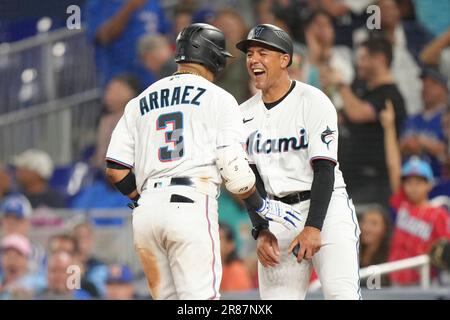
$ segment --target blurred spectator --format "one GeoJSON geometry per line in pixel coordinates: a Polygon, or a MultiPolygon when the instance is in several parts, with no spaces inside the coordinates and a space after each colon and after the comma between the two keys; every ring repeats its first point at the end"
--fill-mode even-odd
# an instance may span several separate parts
{"type": "MultiPolygon", "coordinates": [[[[428,195],[432,187],[433,175],[431,168],[428,163],[415,157],[413,157],[404,164],[401,175],[401,188],[395,192],[391,199],[391,204],[396,213],[396,219],[389,257],[389,261],[394,261],[412,257],[428,253],[431,246],[435,241],[441,238],[445,238],[450,239],[450,217],[448,212],[444,208],[431,206],[428,201],[428,195]]],[[[396,272],[390,274],[391,283],[398,285],[410,285],[419,283],[419,273],[415,270],[410,269],[396,272]]]]}
{"type": "MultiPolygon", "coordinates": [[[[0,213],[2,214],[1,225],[1,235],[6,236],[13,234],[19,234],[29,238],[30,236],[30,231],[32,226],[31,221],[33,210],[30,203],[26,197],[20,194],[14,194],[5,198],[1,206],[0,213]]],[[[29,264],[28,262],[29,271],[35,273],[39,276],[43,276],[46,252],[44,247],[38,243],[32,241],[30,245],[29,264]]]]}
{"type": "Polygon", "coordinates": [[[242,103],[250,97],[250,93],[248,87],[244,85],[236,85],[240,83],[245,84],[249,83],[249,76],[246,69],[246,57],[235,47],[236,43],[247,36],[247,27],[241,16],[235,11],[231,9],[223,9],[218,12],[213,22],[215,26],[223,31],[226,39],[227,49],[234,57],[233,59],[229,59],[225,70],[219,75],[215,81],[216,84],[232,94],[239,103],[242,103]]]}
{"type": "Polygon", "coordinates": [[[441,175],[441,166],[446,154],[446,141],[442,126],[442,118],[448,106],[448,96],[447,79],[437,71],[427,68],[422,71],[421,77],[423,82],[422,97],[424,104],[424,110],[415,116],[411,117],[406,121],[400,144],[403,156],[418,155],[427,158],[431,165],[435,178],[441,175]]]}
{"type": "Polygon", "coordinates": [[[375,3],[379,6],[381,15],[381,29],[376,29],[370,30],[364,27],[355,31],[353,37],[356,46],[369,37],[382,37],[386,39],[391,43],[393,50],[393,58],[391,68],[394,78],[406,102],[406,109],[409,115],[415,114],[422,109],[422,105],[420,97],[421,83],[419,77],[420,73],[419,60],[419,54],[428,42],[432,40],[432,35],[422,26],[414,21],[401,21],[400,10],[394,0],[380,0],[375,3]]]}
{"type": "Polygon", "coordinates": [[[177,70],[177,66],[174,60],[174,57],[172,49],[166,37],[164,36],[154,34],[156,35],[147,35],[140,37],[138,45],[138,51],[143,65],[153,79],[148,85],[149,85],[158,80],[172,74],[177,70]]]}
{"type": "Polygon", "coordinates": [[[293,80],[297,80],[303,82],[307,82],[304,67],[305,69],[305,63],[307,54],[305,48],[299,45],[294,44],[294,47],[291,66],[288,69],[289,77],[293,80]]]}
{"type": "Polygon", "coordinates": [[[3,236],[17,233],[24,236],[28,236],[30,231],[31,223],[30,219],[33,211],[30,203],[26,197],[17,193],[16,195],[11,195],[5,198],[2,203],[0,211],[2,215],[1,224],[1,232],[3,236]]]}
{"type": "Polygon", "coordinates": [[[330,16],[334,18],[334,24],[336,35],[336,44],[345,45],[352,48],[352,31],[366,24],[366,8],[376,1],[372,0],[319,0],[321,8],[327,12],[330,16]]]}
{"type": "Polygon", "coordinates": [[[327,73],[330,67],[340,73],[344,82],[348,85],[352,82],[354,75],[352,63],[352,55],[351,51],[347,46],[334,46],[335,34],[331,18],[325,11],[316,11],[307,19],[305,27],[305,34],[308,54],[306,63],[304,68],[305,70],[306,82],[323,90],[330,98],[338,109],[342,109],[342,99],[332,86],[328,86],[324,83],[320,81],[320,73],[327,73]]]}
{"type": "Polygon", "coordinates": [[[12,234],[3,238],[1,242],[1,252],[0,295],[0,299],[31,299],[34,293],[43,288],[45,284],[40,278],[29,272],[28,261],[30,253],[30,242],[25,236],[18,234],[12,234]]]}
{"type": "MultiPolygon", "coordinates": [[[[173,25],[171,39],[171,43],[174,44],[179,33],[186,27],[192,23],[192,9],[189,8],[184,6],[180,6],[175,9],[173,20],[173,25]]],[[[174,50],[175,46],[173,45],[172,49],[174,50]]]]}
{"type": "Polygon", "coordinates": [[[47,153],[41,150],[33,149],[29,149],[14,158],[13,163],[16,169],[16,178],[21,190],[30,202],[33,208],[45,207],[56,208],[60,208],[65,207],[65,195],[56,190],[51,189],[48,183],[53,174],[54,166],[53,161],[47,153]]]}
{"type": "Polygon", "coordinates": [[[127,103],[142,91],[136,78],[128,74],[122,74],[124,75],[115,76],[107,85],[103,97],[103,102],[107,113],[101,117],[97,133],[96,149],[93,162],[96,167],[103,170],[106,153],[113,130],[121,117],[127,103]]]}
{"type": "Polygon", "coordinates": [[[68,234],[59,234],[53,235],[49,238],[48,245],[48,251],[49,255],[61,252],[66,252],[70,254],[71,256],[75,255],[78,251],[78,243],[74,237],[68,234]]]}
{"type": "Polygon", "coordinates": [[[129,300],[135,298],[135,289],[133,283],[133,276],[129,266],[115,264],[108,267],[108,274],[106,288],[106,294],[105,298],[111,300],[129,300]]]}
{"type": "Polygon", "coordinates": [[[443,171],[440,179],[436,183],[433,189],[430,194],[430,199],[439,196],[445,196],[450,198],[450,106],[446,111],[442,117],[442,126],[446,142],[446,151],[445,156],[443,162],[443,171]]]}
{"type": "Polygon", "coordinates": [[[220,242],[222,265],[222,281],[220,287],[220,292],[233,291],[247,291],[252,289],[251,280],[243,262],[238,256],[235,244],[234,235],[231,226],[221,223],[219,224],[220,242]]]}
{"type": "Polygon", "coordinates": [[[73,236],[78,243],[77,258],[84,268],[83,277],[89,282],[95,285],[102,296],[105,292],[105,286],[107,275],[107,266],[100,260],[94,257],[93,253],[95,244],[95,236],[93,226],[89,223],[82,223],[75,226],[73,230],[73,236]]]}
{"type": "Polygon", "coordinates": [[[83,300],[90,299],[91,295],[86,291],[81,288],[77,288],[77,284],[76,274],[68,272],[70,267],[72,267],[76,265],[74,258],[70,253],[64,251],[60,251],[51,254],[48,260],[47,279],[47,286],[37,297],[38,299],[55,300],[83,300]],[[69,281],[69,277],[71,277],[73,281],[69,281]]]}
{"type": "Polygon", "coordinates": [[[0,201],[10,192],[11,180],[9,175],[4,166],[0,162],[0,201]]]}
{"type": "MultiPolygon", "coordinates": [[[[368,208],[361,218],[360,225],[361,232],[360,241],[360,267],[366,267],[387,262],[389,253],[391,232],[391,221],[390,217],[382,206],[375,205],[368,208]]],[[[389,285],[389,279],[387,275],[382,276],[381,283],[382,287],[389,285]]]]}
{"type": "Polygon", "coordinates": [[[413,0],[396,0],[397,5],[400,12],[401,20],[404,21],[416,21],[416,15],[413,0]]]}
{"type": "MultiPolygon", "coordinates": [[[[115,76],[129,72],[136,72],[138,75],[145,74],[144,68],[139,67],[139,60],[136,52],[138,39],[145,34],[149,34],[164,33],[168,32],[168,26],[162,9],[158,0],[118,0],[114,1],[106,0],[91,0],[87,2],[86,10],[87,22],[87,34],[89,38],[95,45],[97,65],[100,73],[100,78],[102,86],[106,84],[115,76]]],[[[141,83],[142,86],[147,87],[148,83],[141,83]]]]}
{"type": "Polygon", "coordinates": [[[412,0],[415,6],[416,16],[419,22],[423,24],[435,37],[439,35],[450,27],[450,1],[448,0],[435,1],[429,0],[412,0]]]}
{"type": "Polygon", "coordinates": [[[420,55],[420,59],[424,64],[433,66],[437,68],[445,75],[450,79],[450,27],[446,32],[437,37],[432,41],[425,47],[423,49],[420,55]]]}
{"type": "Polygon", "coordinates": [[[115,187],[109,183],[104,175],[103,175],[90,185],[82,189],[72,200],[70,206],[73,209],[89,210],[94,209],[128,209],[129,198],[123,195],[115,189],[115,187]]]}
{"type": "Polygon", "coordinates": [[[330,72],[324,75],[326,82],[337,87],[343,100],[343,122],[340,128],[339,155],[340,161],[346,180],[349,192],[352,196],[356,206],[364,204],[377,203],[387,206],[390,193],[390,183],[387,171],[384,148],[383,129],[379,120],[380,113],[385,107],[386,100],[392,100],[395,116],[395,121],[398,137],[398,131],[402,126],[406,115],[403,99],[395,84],[389,67],[392,60],[392,50],[389,42],[383,39],[371,39],[361,44],[357,52],[357,68],[358,78],[366,83],[362,88],[357,86],[358,82],[354,82],[352,88],[348,87],[337,72],[330,72]]]}
{"type": "Polygon", "coordinates": [[[68,254],[71,258],[72,264],[78,266],[80,273],[81,280],[80,287],[92,297],[100,297],[101,294],[99,289],[91,282],[85,277],[85,265],[79,257],[79,248],[77,239],[73,235],[62,233],[64,234],[58,234],[51,236],[49,240],[48,251],[48,255],[47,268],[49,263],[49,256],[56,255],[62,253],[68,254]]]}

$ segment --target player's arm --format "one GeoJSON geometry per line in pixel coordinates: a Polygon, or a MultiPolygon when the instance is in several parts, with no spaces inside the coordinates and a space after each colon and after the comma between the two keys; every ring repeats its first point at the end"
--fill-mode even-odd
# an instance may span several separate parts
{"type": "Polygon", "coordinates": [[[143,6],[148,0],[128,0],[124,4],[117,13],[103,24],[99,28],[96,33],[95,38],[96,42],[104,46],[108,45],[111,42],[122,34],[125,28],[134,12],[143,6]]]}
{"type": "MultiPolygon", "coordinates": [[[[219,147],[217,151],[217,164],[225,184],[226,189],[244,201],[249,208],[265,220],[273,221],[281,224],[288,229],[296,228],[296,223],[301,221],[299,212],[294,209],[290,206],[278,201],[270,200],[261,196],[258,190],[255,186],[256,179],[255,175],[249,165],[245,151],[241,144],[236,143],[231,145],[219,147]]],[[[255,219],[255,216],[250,216],[251,219],[255,219]]]]}
{"type": "Polygon", "coordinates": [[[129,204],[130,208],[134,208],[137,204],[135,203],[139,200],[140,196],[136,188],[136,179],[134,174],[132,170],[125,166],[115,163],[111,161],[107,160],[106,165],[105,173],[110,183],[114,185],[118,191],[129,198],[134,203],[129,204]]]}

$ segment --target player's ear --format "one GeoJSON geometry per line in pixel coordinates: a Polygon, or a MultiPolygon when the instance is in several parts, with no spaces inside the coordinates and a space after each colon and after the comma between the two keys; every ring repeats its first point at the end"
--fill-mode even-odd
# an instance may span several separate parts
{"type": "Polygon", "coordinates": [[[281,64],[281,68],[287,68],[290,60],[290,56],[287,54],[281,54],[280,57],[281,64]]]}

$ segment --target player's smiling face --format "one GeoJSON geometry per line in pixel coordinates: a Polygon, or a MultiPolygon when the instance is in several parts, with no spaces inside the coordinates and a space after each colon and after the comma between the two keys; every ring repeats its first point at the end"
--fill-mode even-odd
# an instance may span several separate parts
{"type": "Polygon", "coordinates": [[[289,61],[289,55],[278,52],[265,47],[257,46],[250,46],[247,51],[247,68],[251,78],[254,82],[256,88],[264,91],[265,89],[269,88],[280,78],[282,71],[286,68],[289,61]]]}

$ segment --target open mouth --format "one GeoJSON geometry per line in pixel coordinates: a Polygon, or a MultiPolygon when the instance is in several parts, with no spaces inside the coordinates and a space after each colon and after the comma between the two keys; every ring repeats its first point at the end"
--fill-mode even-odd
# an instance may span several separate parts
{"type": "Polygon", "coordinates": [[[265,72],[263,69],[259,68],[255,68],[254,70],[253,68],[253,72],[256,77],[260,76],[266,73],[265,72]]]}

